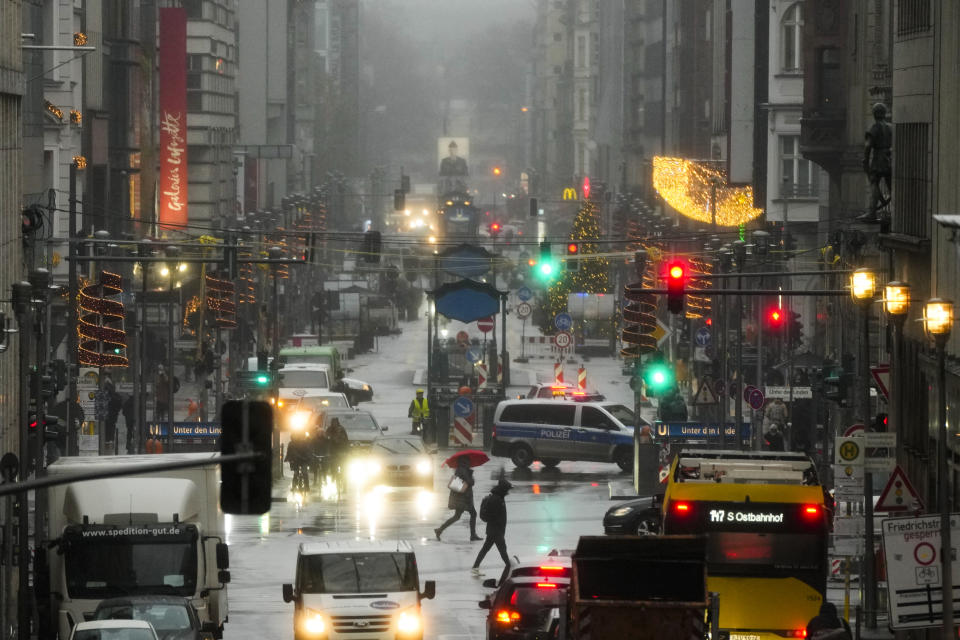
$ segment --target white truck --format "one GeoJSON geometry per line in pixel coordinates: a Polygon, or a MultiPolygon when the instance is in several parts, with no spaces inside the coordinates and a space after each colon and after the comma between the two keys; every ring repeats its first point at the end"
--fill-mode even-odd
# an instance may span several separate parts
{"type": "Polygon", "coordinates": [[[138,595],[176,595],[191,599],[202,623],[220,639],[228,614],[226,585],[229,581],[229,561],[223,515],[219,506],[220,466],[212,460],[215,453],[184,453],[180,454],[97,457],[62,457],[46,469],[49,475],[85,473],[166,462],[212,459],[204,466],[107,479],[76,482],[49,488],[49,535],[51,542],[48,558],[51,610],[61,640],[69,638],[72,627],[92,615],[101,599],[138,595]]]}

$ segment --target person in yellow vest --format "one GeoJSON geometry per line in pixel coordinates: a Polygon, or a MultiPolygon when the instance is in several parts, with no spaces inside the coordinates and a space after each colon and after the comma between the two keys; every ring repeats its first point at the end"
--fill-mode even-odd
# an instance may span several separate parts
{"type": "Polygon", "coordinates": [[[408,410],[408,415],[412,420],[412,433],[422,433],[422,429],[425,422],[429,419],[430,415],[428,400],[424,397],[424,393],[423,389],[416,389],[416,397],[412,400],[408,410]]]}

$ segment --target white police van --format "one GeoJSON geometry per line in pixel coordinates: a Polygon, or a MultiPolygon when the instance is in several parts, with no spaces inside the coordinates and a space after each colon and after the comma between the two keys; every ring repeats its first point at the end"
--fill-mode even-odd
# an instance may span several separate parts
{"type": "MultiPolygon", "coordinates": [[[[537,459],[548,467],[555,467],[561,460],[614,462],[623,470],[631,470],[633,463],[633,432],[636,418],[633,411],[626,406],[612,402],[560,402],[544,399],[503,400],[495,411],[492,450],[494,456],[509,457],[517,467],[527,467],[537,459]]],[[[646,426],[650,424],[641,419],[646,426]]]]}

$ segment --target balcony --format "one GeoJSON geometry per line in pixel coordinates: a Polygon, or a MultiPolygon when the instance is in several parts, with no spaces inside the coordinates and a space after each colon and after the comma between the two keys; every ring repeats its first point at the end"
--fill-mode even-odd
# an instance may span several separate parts
{"type": "Polygon", "coordinates": [[[821,166],[831,173],[839,169],[842,153],[844,149],[845,109],[840,108],[803,109],[801,120],[801,132],[800,149],[803,156],[821,166]]]}

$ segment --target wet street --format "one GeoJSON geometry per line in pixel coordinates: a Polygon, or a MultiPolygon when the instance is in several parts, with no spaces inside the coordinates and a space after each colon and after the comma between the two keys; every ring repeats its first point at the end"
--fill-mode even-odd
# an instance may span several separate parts
{"type": "MultiPolygon", "coordinates": [[[[469,543],[468,516],[445,531],[442,543],[436,540],[432,530],[452,513],[446,510],[448,468],[437,469],[434,491],[407,489],[354,492],[342,502],[315,500],[298,509],[292,502],[276,502],[270,514],[259,517],[232,517],[229,522],[229,542],[231,549],[230,619],[225,635],[231,639],[292,638],[293,605],[282,602],[281,584],[293,580],[298,545],[302,543],[369,538],[409,541],[416,550],[421,581],[436,580],[437,599],[424,601],[426,637],[441,639],[483,639],[485,612],[476,605],[486,592],[478,579],[471,577],[470,568],[482,542],[469,543]]],[[[579,535],[602,534],[601,518],[609,506],[607,481],[625,478],[614,464],[562,463],[558,471],[541,471],[538,463],[528,472],[516,472],[509,460],[495,459],[477,471],[476,506],[497,480],[502,463],[507,469],[507,478],[515,485],[507,499],[509,521],[506,538],[509,554],[522,558],[575,546],[579,535]]],[[[497,577],[503,566],[494,548],[483,561],[484,577],[497,577]]],[[[482,536],[484,523],[478,521],[478,529],[482,536]]]]}

